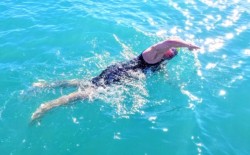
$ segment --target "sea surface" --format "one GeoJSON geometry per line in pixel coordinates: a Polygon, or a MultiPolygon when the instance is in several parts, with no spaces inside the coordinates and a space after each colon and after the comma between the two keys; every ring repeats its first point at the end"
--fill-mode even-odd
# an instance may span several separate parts
{"type": "Polygon", "coordinates": [[[250,149],[250,8],[250,0],[244,0],[138,0],[45,0],[41,1],[27,0],[0,0],[0,155],[7,155],[178,155],[250,155],[250,149]],[[48,112],[38,121],[31,122],[31,115],[42,103],[70,93],[78,88],[47,88],[43,89],[32,87],[33,83],[41,81],[53,82],[62,80],[79,79],[86,81],[96,76],[109,65],[126,61],[138,55],[145,49],[153,44],[169,38],[179,38],[196,44],[202,48],[197,51],[189,51],[183,48],[176,57],[164,65],[163,69],[155,74],[149,73],[123,85],[115,85],[91,94],[88,99],[74,102],[64,106],[56,108],[48,112]]]}

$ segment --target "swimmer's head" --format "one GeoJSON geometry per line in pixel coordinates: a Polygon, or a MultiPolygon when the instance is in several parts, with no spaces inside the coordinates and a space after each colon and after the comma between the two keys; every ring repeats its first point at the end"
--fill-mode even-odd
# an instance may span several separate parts
{"type": "Polygon", "coordinates": [[[164,57],[167,59],[171,59],[175,56],[177,55],[180,50],[180,48],[171,48],[171,49],[166,52],[165,51],[164,57]]]}

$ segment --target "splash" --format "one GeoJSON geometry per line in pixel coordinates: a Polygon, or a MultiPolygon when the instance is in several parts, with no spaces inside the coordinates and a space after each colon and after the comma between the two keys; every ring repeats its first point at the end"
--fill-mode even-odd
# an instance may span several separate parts
{"type": "Polygon", "coordinates": [[[215,68],[217,65],[216,63],[208,63],[205,68],[208,70],[211,69],[215,68]]]}
{"type": "Polygon", "coordinates": [[[198,52],[196,51],[194,52],[192,53],[194,53],[194,57],[195,65],[197,68],[197,75],[201,77],[203,79],[205,78],[203,77],[201,69],[202,67],[201,63],[198,57],[198,52]]]}
{"type": "Polygon", "coordinates": [[[182,93],[182,94],[186,95],[189,99],[188,108],[194,110],[194,109],[196,106],[195,102],[196,103],[202,103],[203,99],[196,96],[189,91],[185,89],[185,85],[182,85],[180,89],[182,93]]]}
{"type": "Polygon", "coordinates": [[[219,92],[219,96],[225,96],[226,95],[226,91],[224,90],[220,90],[219,92]]]}
{"type": "MultiPolygon", "coordinates": [[[[143,106],[147,103],[147,99],[146,98],[148,95],[147,89],[145,87],[145,76],[142,80],[140,76],[142,76],[143,78],[142,72],[141,75],[138,75],[139,79],[135,80],[130,80],[124,79],[123,84],[119,85],[114,84],[114,85],[105,88],[101,87],[97,88],[97,92],[95,95],[95,99],[98,99],[103,101],[115,109],[115,114],[118,116],[125,117],[132,114],[139,113],[143,113],[143,109],[142,111],[143,106]]],[[[139,74],[140,74],[141,73],[136,73],[139,74]]]]}
{"type": "Polygon", "coordinates": [[[121,54],[122,54],[122,55],[126,60],[130,60],[130,59],[135,57],[135,55],[130,47],[124,43],[119,39],[117,35],[113,34],[113,36],[117,42],[121,45],[123,50],[121,54]]]}
{"type": "Polygon", "coordinates": [[[243,52],[243,54],[250,57],[250,49],[245,49],[243,52]]]}

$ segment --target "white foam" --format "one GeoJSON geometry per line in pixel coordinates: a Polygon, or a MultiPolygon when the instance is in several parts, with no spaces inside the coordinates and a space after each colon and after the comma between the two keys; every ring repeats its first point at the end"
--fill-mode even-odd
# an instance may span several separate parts
{"type": "Polygon", "coordinates": [[[232,67],[232,69],[240,68],[241,66],[241,64],[233,64],[232,67]]]}
{"type": "Polygon", "coordinates": [[[195,106],[195,104],[191,103],[190,102],[188,108],[194,110],[195,106]]]}
{"type": "Polygon", "coordinates": [[[152,116],[147,119],[150,121],[155,121],[157,118],[157,116],[152,116]]]}
{"type": "Polygon", "coordinates": [[[187,95],[191,101],[195,101],[199,103],[203,102],[202,101],[202,98],[199,98],[191,93],[190,91],[184,89],[184,84],[182,87],[181,85],[181,90],[182,94],[187,95]]]}
{"type": "Polygon", "coordinates": [[[232,33],[227,33],[225,36],[226,39],[232,39],[234,36],[234,34],[232,33]]]}
{"type": "Polygon", "coordinates": [[[202,66],[200,61],[198,57],[198,52],[193,52],[194,54],[195,65],[197,68],[197,75],[201,77],[202,78],[203,78],[201,68],[202,66]]]}
{"type": "Polygon", "coordinates": [[[247,26],[243,25],[245,26],[241,26],[237,28],[236,29],[236,34],[238,35],[247,29],[247,26]]]}
{"type": "Polygon", "coordinates": [[[113,34],[113,36],[118,43],[122,46],[123,50],[121,54],[122,54],[122,56],[128,60],[134,57],[135,57],[133,53],[131,48],[120,40],[117,35],[113,34]]]}
{"type": "Polygon", "coordinates": [[[149,17],[147,20],[151,26],[153,26],[157,24],[153,19],[154,18],[149,17]]]}
{"type": "Polygon", "coordinates": [[[96,95],[95,93],[95,98],[101,99],[102,100],[108,104],[115,108],[115,112],[119,117],[128,118],[130,114],[139,113],[141,113],[142,108],[148,100],[144,96],[148,96],[148,92],[146,88],[144,83],[145,81],[145,75],[142,74],[144,73],[132,73],[131,76],[134,76],[138,78],[138,80],[130,80],[130,81],[125,79],[124,84],[125,85],[112,85],[112,87],[109,87],[98,89],[96,95]]]}
{"type": "Polygon", "coordinates": [[[177,27],[176,26],[174,27],[171,29],[170,28],[170,32],[173,36],[174,35],[177,33],[177,27]]]}
{"type": "Polygon", "coordinates": [[[204,42],[204,46],[205,44],[208,48],[209,52],[214,52],[219,49],[223,47],[224,45],[224,40],[223,40],[219,38],[206,38],[204,42]]]}
{"type": "Polygon", "coordinates": [[[162,131],[164,132],[168,132],[168,128],[163,128],[162,131]]]}
{"type": "Polygon", "coordinates": [[[120,140],[121,139],[120,135],[121,137],[121,133],[119,132],[115,133],[114,134],[113,139],[120,140]]]}
{"type": "Polygon", "coordinates": [[[224,90],[220,90],[219,92],[219,96],[225,96],[226,95],[226,91],[224,90]]]}
{"type": "Polygon", "coordinates": [[[225,20],[222,24],[223,27],[228,27],[233,25],[233,22],[230,20],[225,20]]]}
{"type": "Polygon", "coordinates": [[[222,57],[224,59],[228,58],[227,57],[227,55],[223,54],[222,57]]]}
{"type": "Polygon", "coordinates": [[[166,34],[166,30],[160,30],[157,32],[156,33],[157,36],[161,36],[165,34],[166,34]]]}
{"type": "Polygon", "coordinates": [[[243,76],[241,75],[237,76],[236,76],[232,78],[231,83],[233,83],[237,81],[238,80],[243,80],[243,76]]]}
{"type": "Polygon", "coordinates": [[[217,64],[213,63],[208,63],[205,68],[208,70],[211,69],[215,68],[217,64]]]}
{"type": "Polygon", "coordinates": [[[250,56],[250,49],[245,49],[243,52],[244,55],[249,56],[250,56]]]}
{"type": "Polygon", "coordinates": [[[79,122],[76,117],[72,117],[73,123],[78,124],[79,124],[79,122]]]}

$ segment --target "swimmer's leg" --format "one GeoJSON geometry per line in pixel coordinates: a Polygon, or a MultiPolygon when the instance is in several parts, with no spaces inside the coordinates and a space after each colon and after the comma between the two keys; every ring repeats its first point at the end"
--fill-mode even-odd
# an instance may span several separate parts
{"type": "Polygon", "coordinates": [[[76,79],[72,79],[74,80],[68,80],[58,81],[50,83],[49,83],[45,81],[41,81],[33,83],[33,87],[42,88],[48,88],[63,87],[78,87],[80,85],[81,81],[82,80],[76,79]]]}
{"type": "MultiPolygon", "coordinates": [[[[39,108],[37,108],[35,112],[32,114],[31,119],[33,122],[36,118],[37,119],[40,117],[46,112],[53,108],[70,103],[70,102],[82,99],[86,99],[88,96],[88,92],[84,93],[85,92],[76,91],[78,92],[74,92],[70,94],[66,95],[63,96],[58,98],[59,99],[52,100],[48,102],[41,104],[39,108]]],[[[91,91],[93,90],[88,90],[91,91]]]]}

